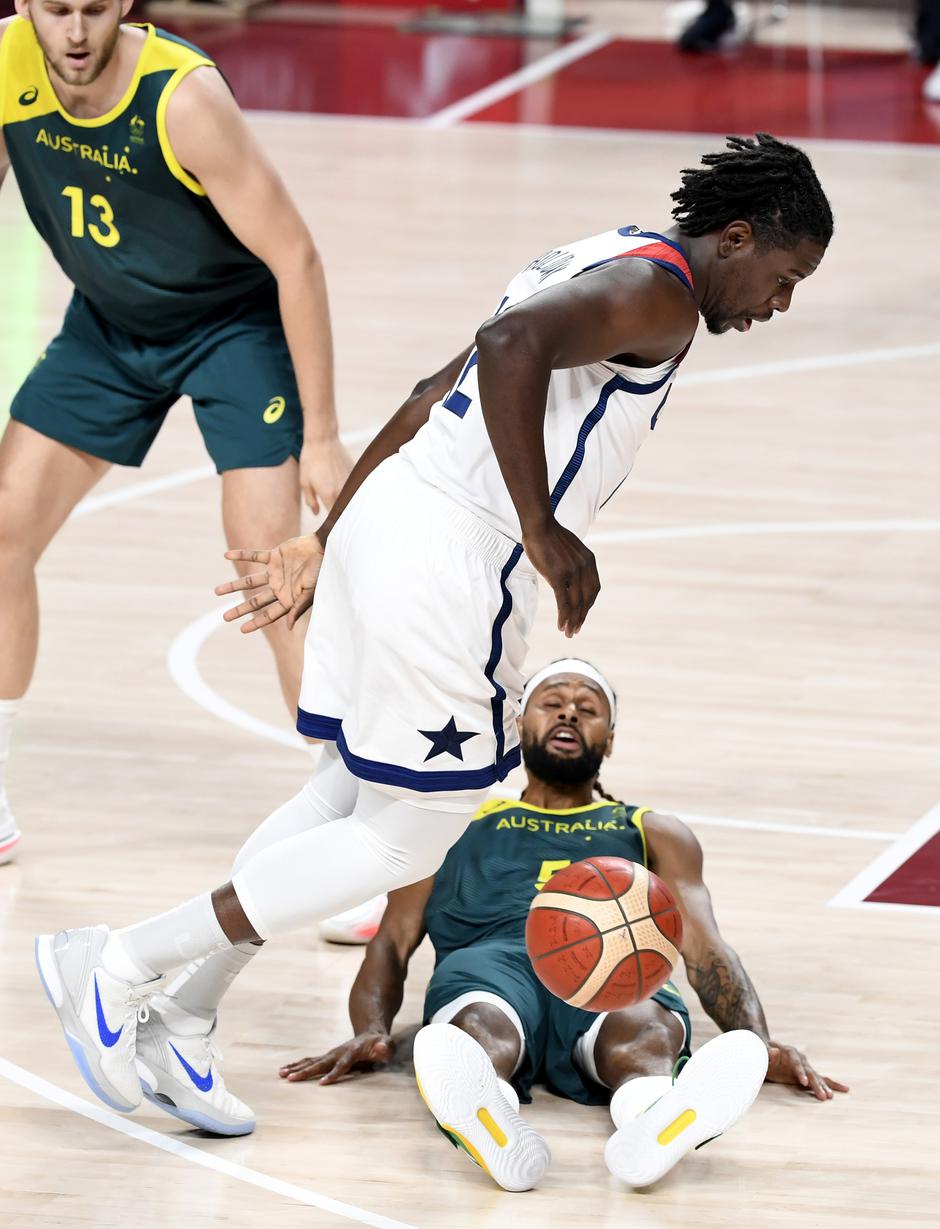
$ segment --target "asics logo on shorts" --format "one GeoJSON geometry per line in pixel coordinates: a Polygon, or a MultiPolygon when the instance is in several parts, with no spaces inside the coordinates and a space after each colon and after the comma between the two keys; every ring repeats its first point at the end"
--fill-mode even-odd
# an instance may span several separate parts
{"type": "Polygon", "coordinates": [[[262,416],[264,422],[268,424],[276,423],[282,416],[286,407],[285,397],[278,396],[271,399],[262,416]]]}
{"type": "Polygon", "coordinates": [[[198,1072],[187,1062],[172,1043],[169,1043],[170,1047],[189,1077],[193,1084],[199,1091],[206,1092],[211,1090],[214,1082],[210,1065],[205,1076],[200,1076],[198,1072]]]}
{"type": "Polygon", "coordinates": [[[114,1047],[123,1032],[123,1025],[116,1031],[112,1031],[108,1026],[103,1012],[96,974],[94,980],[97,1025],[100,1039],[103,1045],[108,1048],[114,1047]]]}

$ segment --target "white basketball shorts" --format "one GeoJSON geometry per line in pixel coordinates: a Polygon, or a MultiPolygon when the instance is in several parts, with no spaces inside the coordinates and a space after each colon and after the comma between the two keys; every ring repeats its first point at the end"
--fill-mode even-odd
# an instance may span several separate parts
{"type": "Polygon", "coordinates": [[[486,789],[520,763],[516,718],[524,680],[522,671],[537,601],[537,579],[520,546],[421,478],[407,460],[396,455],[383,462],[364,482],[330,534],[307,632],[297,728],[308,736],[335,741],[350,771],[362,780],[422,793],[451,793],[486,789]]]}

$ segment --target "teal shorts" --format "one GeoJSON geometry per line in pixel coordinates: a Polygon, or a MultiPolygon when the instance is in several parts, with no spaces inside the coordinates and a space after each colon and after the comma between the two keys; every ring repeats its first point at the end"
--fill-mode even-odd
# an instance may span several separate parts
{"type": "Polygon", "coordinates": [[[127,333],[104,318],[78,290],[68,307],[62,329],[35,365],[11,403],[10,417],[53,439],[113,463],[131,466],[141,465],[170,407],[183,395],[191,396],[199,429],[218,472],[245,467],[272,467],[300,454],[303,431],[302,410],[274,291],[264,291],[205,320],[194,332],[170,341],[150,342],[127,333]]]}
{"type": "MultiPolygon", "coordinates": [[[[437,1012],[463,995],[475,991],[486,991],[508,1002],[519,1015],[525,1036],[525,1055],[512,1080],[522,1102],[530,1102],[533,1082],[545,1083],[551,1091],[582,1104],[605,1105],[610,1101],[610,1090],[595,1082],[575,1063],[574,1052],[577,1041],[597,1021],[597,1014],[569,1006],[551,993],[538,980],[521,939],[495,937],[449,953],[437,964],[426,992],[423,1020],[428,1023],[437,1012]]],[[[669,983],[650,998],[681,1018],[686,1030],[684,1054],[688,1053],[691,1031],[688,1011],[679,993],[669,983]]]]}

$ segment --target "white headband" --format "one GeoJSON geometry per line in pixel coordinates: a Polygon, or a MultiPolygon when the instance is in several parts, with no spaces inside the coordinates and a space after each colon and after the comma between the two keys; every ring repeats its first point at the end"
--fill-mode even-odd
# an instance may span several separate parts
{"type": "Polygon", "coordinates": [[[612,688],[602,674],[590,663],[581,659],[561,659],[548,664],[530,678],[525,685],[521,702],[521,710],[523,714],[532,695],[538,686],[550,678],[563,673],[574,673],[590,679],[600,687],[608,700],[611,716],[610,724],[612,729],[616,720],[616,699],[612,688]]]}

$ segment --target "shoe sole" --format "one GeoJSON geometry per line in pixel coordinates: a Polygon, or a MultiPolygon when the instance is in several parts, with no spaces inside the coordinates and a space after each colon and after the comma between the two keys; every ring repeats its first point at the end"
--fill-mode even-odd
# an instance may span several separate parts
{"type": "Polygon", "coordinates": [[[633,1187],[647,1186],[663,1176],[690,1150],[723,1133],[738,1121],[754,1101],[766,1076],[768,1057],[766,1046],[753,1032],[736,1030],[721,1035],[696,1052],[679,1074],[673,1087],[653,1106],[615,1132],[605,1146],[605,1160],[610,1173],[633,1187]]]}
{"type": "Polygon", "coordinates": [[[111,1108],[123,1113],[131,1113],[140,1103],[130,1104],[117,1100],[103,1087],[90,1062],[82,1038],[86,1033],[65,993],[53,951],[54,935],[41,935],[35,940],[35,959],[39,976],[46,994],[58,1017],[73,1057],[85,1082],[98,1098],[111,1108]]]}
{"type": "Polygon", "coordinates": [[[466,1033],[450,1024],[430,1024],[418,1032],[414,1045],[414,1065],[420,1094],[444,1132],[454,1137],[475,1161],[504,1189],[518,1192],[531,1189],[543,1176],[551,1160],[547,1144],[513,1109],[499,1088],[493,1066],[481,1046],[466,1033]]]}
{"type": "Polygon", "coordinates": [[[181,1108],[175,1104],[170,1104],[160,1098],[153,1087],[147,1081],[147,1077],[139,1071],[143,1095],[146,1100],[162,1111],[196,1128],[217,1136],[234,1137],[251,1134],[256,1129],[256,1120],[241,1124],[224,1124],[206,1114],[181,1108]]]}
{"type": "Polygon", "coordinates": [[[20,831],[16,830],[11,837],[5,839],[0,846],[0,865],[6,864],[13,860],[16,848],[20,841],[22,835],[20,831]]]}

